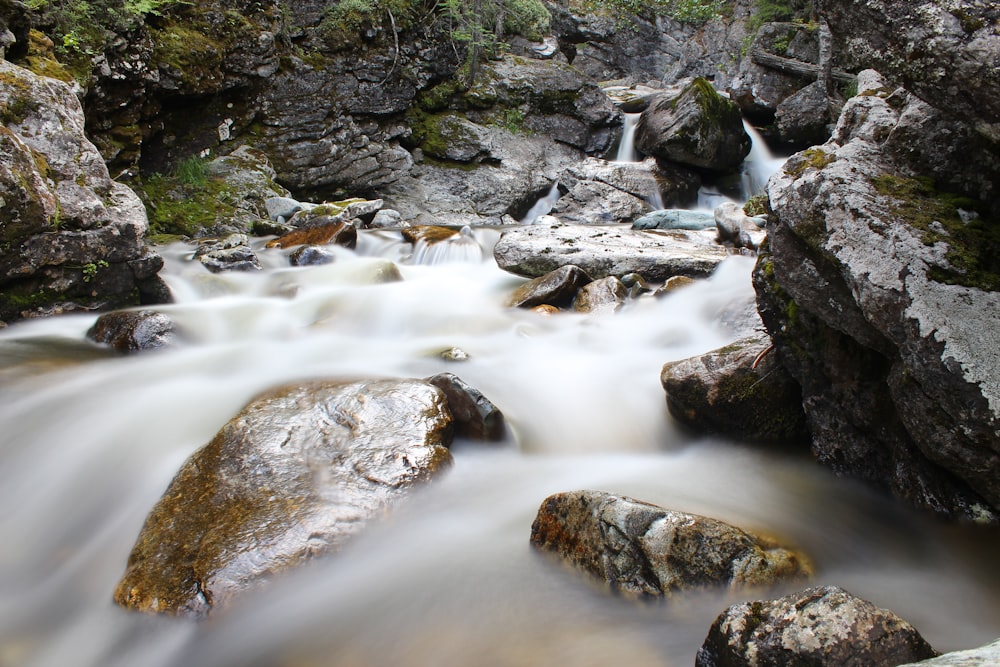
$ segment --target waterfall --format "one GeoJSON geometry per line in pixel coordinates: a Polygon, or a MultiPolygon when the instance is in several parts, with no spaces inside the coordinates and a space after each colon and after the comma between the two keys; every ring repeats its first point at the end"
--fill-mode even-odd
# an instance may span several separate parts
{"type": "Polygon", "coordinates": [[[477,263],[483,261],[483,249],[476,240],[469,225],[464,227],[452,237],[436,242],[429,242],[424,239],[419,239],[414,245],[414,250],[409,263],[424,265],[433,265],[454,262],[470,262],[477,263]]]}
{"type": "MultiPolygon", "coordinates": [[[[7,667],[259,667],[296,664],[425,667],[581,665],[690,665],[715,616],[743,595],[713,589],[646,606],[615,596],[531,551],[528,541],[537,506],[552,492],[599,488],[782,536],[814,557],[818,569],[813,585],[836,584],[899,613],[940,650],[979,646],[1000,635],[996,533],[944,525],[818,466],[803,452],[760,448],[721,438],[692,436],[669,419],[658,375],[663,364],[727,345],[736,335],[726,324],[733,311],[752,302],[752,257],[732,256],[709,278],[664,296],[634,299],[612,317],[565,313],[547,317],[503,305],[510,292],[526,280],[500,270],[493,260],[417,265],[402,261],[410,246],[388,230],[360,230],[356,250],[331,245],[332,264],[291,268],[285,252],[258,248],[263,272],[210,274],[180,244],[159,248],[176,303],[155,307],[171,317],[185,335],[173,349],[121,357],[85,340],[97,314],[73,314],[16,323],[0,331],[0,614],[0,663],[7,667]],[[487,396],[506,414],[512,439],[488,447],[457,441],[454,464],[443,478],[413,492],[403,504],[336,554],[281,576],[205,623],[125,612],[110,600],[145,516],[186,458],[209,440],[252,396],[281,383],[321,377],[424,377],[452,371],[487,396]],[[456,346],[469,354],[463,363],[443,359],[439,352],[456,346]]],[[[488,252],[500,231],[474,228],[458,236],[488,252]]]]}
{"type": "Polygon", "coordinates": [[[536,201],[535,203],[523,217],[520,221],[520,224],[527,225],[533,224],[541,217],[549,213],[561,195],[558,186],[558,182],[554,182],[547,193],[536,201]]]}
{"type": "Polygon", "coordinates": [[[616,157],[614,161],[622,163],[632,163],[640,161],[638,153],[635,147],[635,134],[636,128],[641,117],[641,113],[625,113],[623,129],[616,157]]]}
{"type": "Polygon", "coordinates": [[[744,119],[744,128],[751,139],[751,150],[741,168],[741,187],[743,199],[748,199],[752,196],[763,193],[768,180],[784,163],[786,158],[773,155],[769,149],[763,137],[751,124],[744,119]]]}

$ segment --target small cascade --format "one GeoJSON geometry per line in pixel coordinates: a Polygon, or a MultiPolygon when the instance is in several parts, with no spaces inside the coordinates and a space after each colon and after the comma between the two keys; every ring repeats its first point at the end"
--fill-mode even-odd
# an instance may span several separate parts
{"type": "Polygon", "coordinates": [[[460,262],[471,263],[479,263],[483,261],[484,255],[483,249],[473,236],[473,232],[469,226],[464,226],[458,233],[444,240],[430,242],[425,239],[419,239],[415,244],[410,263],[418,265],[435,265],[460,262]]]}
{"type": "Polygon", "coordinates": [[[633,163],[640,162],[639,154],[635,147],[635,131],[642,113],[626,113],[624,116],[624,122],[622,135],[619,143],[619,147],[614,162],[621,163],[633,163]]]}
{"type": "Polygon", "coordinates": [[[554,182],[548,192],[534,204],[520,221],[521,225],[529,225],[533,224],[541,217],[549,213],[561,195],[558,186],[558,182],[554,182]]]}
{"type": "Polygon", "coordinates": [[[755,195],[763,193],[768,180],[784,163],[786,158],[776,156],[771,152],[762,136],[754,127],[744,120],[744,129],[751,138],[751,151],[743,163],[741,170],[741,192],[743,199],[748,199],[755,195]]]}

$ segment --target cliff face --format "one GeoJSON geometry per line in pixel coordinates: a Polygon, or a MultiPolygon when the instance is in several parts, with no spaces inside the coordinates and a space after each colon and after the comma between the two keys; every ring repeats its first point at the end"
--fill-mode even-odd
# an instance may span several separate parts
{"type": "Polygon", "coordinates": [[[869,479],[917,505],[948,516],[994,522],[1000,509],[1000,386],[997,381],[1000,317],[1000,237],[996,185],[1000,180],[1000,147],[994,139],[996,87],[1000,68],[991,48],[1000,43],[997,12],[975,2],[960,11],[941,3],[883,3],[859,0],[840,4],[829,12],[834,36],[859,59],[885,68],[891,79],[869,72],[860,77],[859,94],[844,106],[834,138],[793,157],[767,188],[773,212],[769,226],[770,253],[761,256],[755,276],[760,311],[784,364],[801,384],[816,455],[836,470],[869,479]],[[983,54],[974,64],[968,53],[983,54]],[[896,88],[901,81],[915,90],[896,88]]]}

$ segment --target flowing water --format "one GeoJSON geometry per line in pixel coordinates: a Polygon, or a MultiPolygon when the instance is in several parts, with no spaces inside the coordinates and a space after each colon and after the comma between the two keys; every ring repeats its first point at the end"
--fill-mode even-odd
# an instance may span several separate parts
{"type": "Polygon", "coordinates": [[[0,334],[0,666],[69,667],[328,666],[410,666],[689,665],[713,618],[730,603],[755,596],[708,591],[657,604],[638,604],[612,596],[580,575],[533,552],[527,541],[540,502],[553,492],[586,488],[606,490],[779,535],[806,550],[816,562],[816,583],[838,584],[904,616],[941,650],[976,646],[1000,636],[997,534],[943,526],[814,465],[807,454],[761,449],[726,440],[694,437],[679,430],[667,414],[658,378],[661,364],[715,348],[733,339],[732,318],[751,298],[750,258],[731,256],[710,279],[660,298],[646,296],[607,316],[565,313],[548,317],[502,305],[521,279],[498,270],[489,250],[500,232],[482,229],[463,235],[456,261],[417,265],[393,232],[363,232],[356,253],[339,247],[334,264],[290,269],[283,251],[261,251],[265,272],[210,275],[182,244],[165,248],[166,274],[178,303],[162,307],[185,333],[173,349],[124,357],[84,341],[94,315],[73,315],[16,324],[0,334]],[[455,443],[455,465],[443,478],[416,491],[395,513],[336,554],[275,580],[268,588],[204,623],[125,612],[110,597],[144,518],[183,461],[258,392],[284,381],[325,376],[423,377],[450,370],[481,390],[507,415],[510,437],[499,446],[455,443]],[[467,361],[446,361],[439,353],[455,347],[466,352],[467,361]],[[479,262],[466,246],[474,237],[486,259],[479,262]],[[394,264],[404,279],[392,281],[394,264]]]}
{"type": "Polygon", "coordinates": [[[635,146],[635,134],[637,126],[642,114],[640,113],[625,113],[624,116],[622,135],[619,142],[619,147],[614,161],[622,163],[631,163],[640,161],[638,152],[635,146]]]}

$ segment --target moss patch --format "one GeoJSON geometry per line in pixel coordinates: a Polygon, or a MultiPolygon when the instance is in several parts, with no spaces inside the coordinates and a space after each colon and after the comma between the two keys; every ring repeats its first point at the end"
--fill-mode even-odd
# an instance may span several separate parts
{"type": "Polygon", "coordinates": [[[784,167],[785,173],[797,178],[810,168],[821,170],[836,160],[836,156],[823,150],[822,148],[814,147],[806,150],[794,156],[787,161],[784,167]]]}
{"type": "Polygon", "coordinates": [[[946,258],[951,267],[932,267],[928,273],[930,278],[942,283],[955,284],[992,291],[1000,290],[1000,221],[988,217],[988,207],[983,203],[971,198],[937,189],[931,178],[909,178],[888,174],[883,174],[873,179],[873,184],[877,192],[894,200],[890,210],[904,222],[921,231],[921,240],[928,246],[944,241],[949,248],[946,258]],[[967,217],[964,221],[960,211],[965,211],[967,217]]]}

